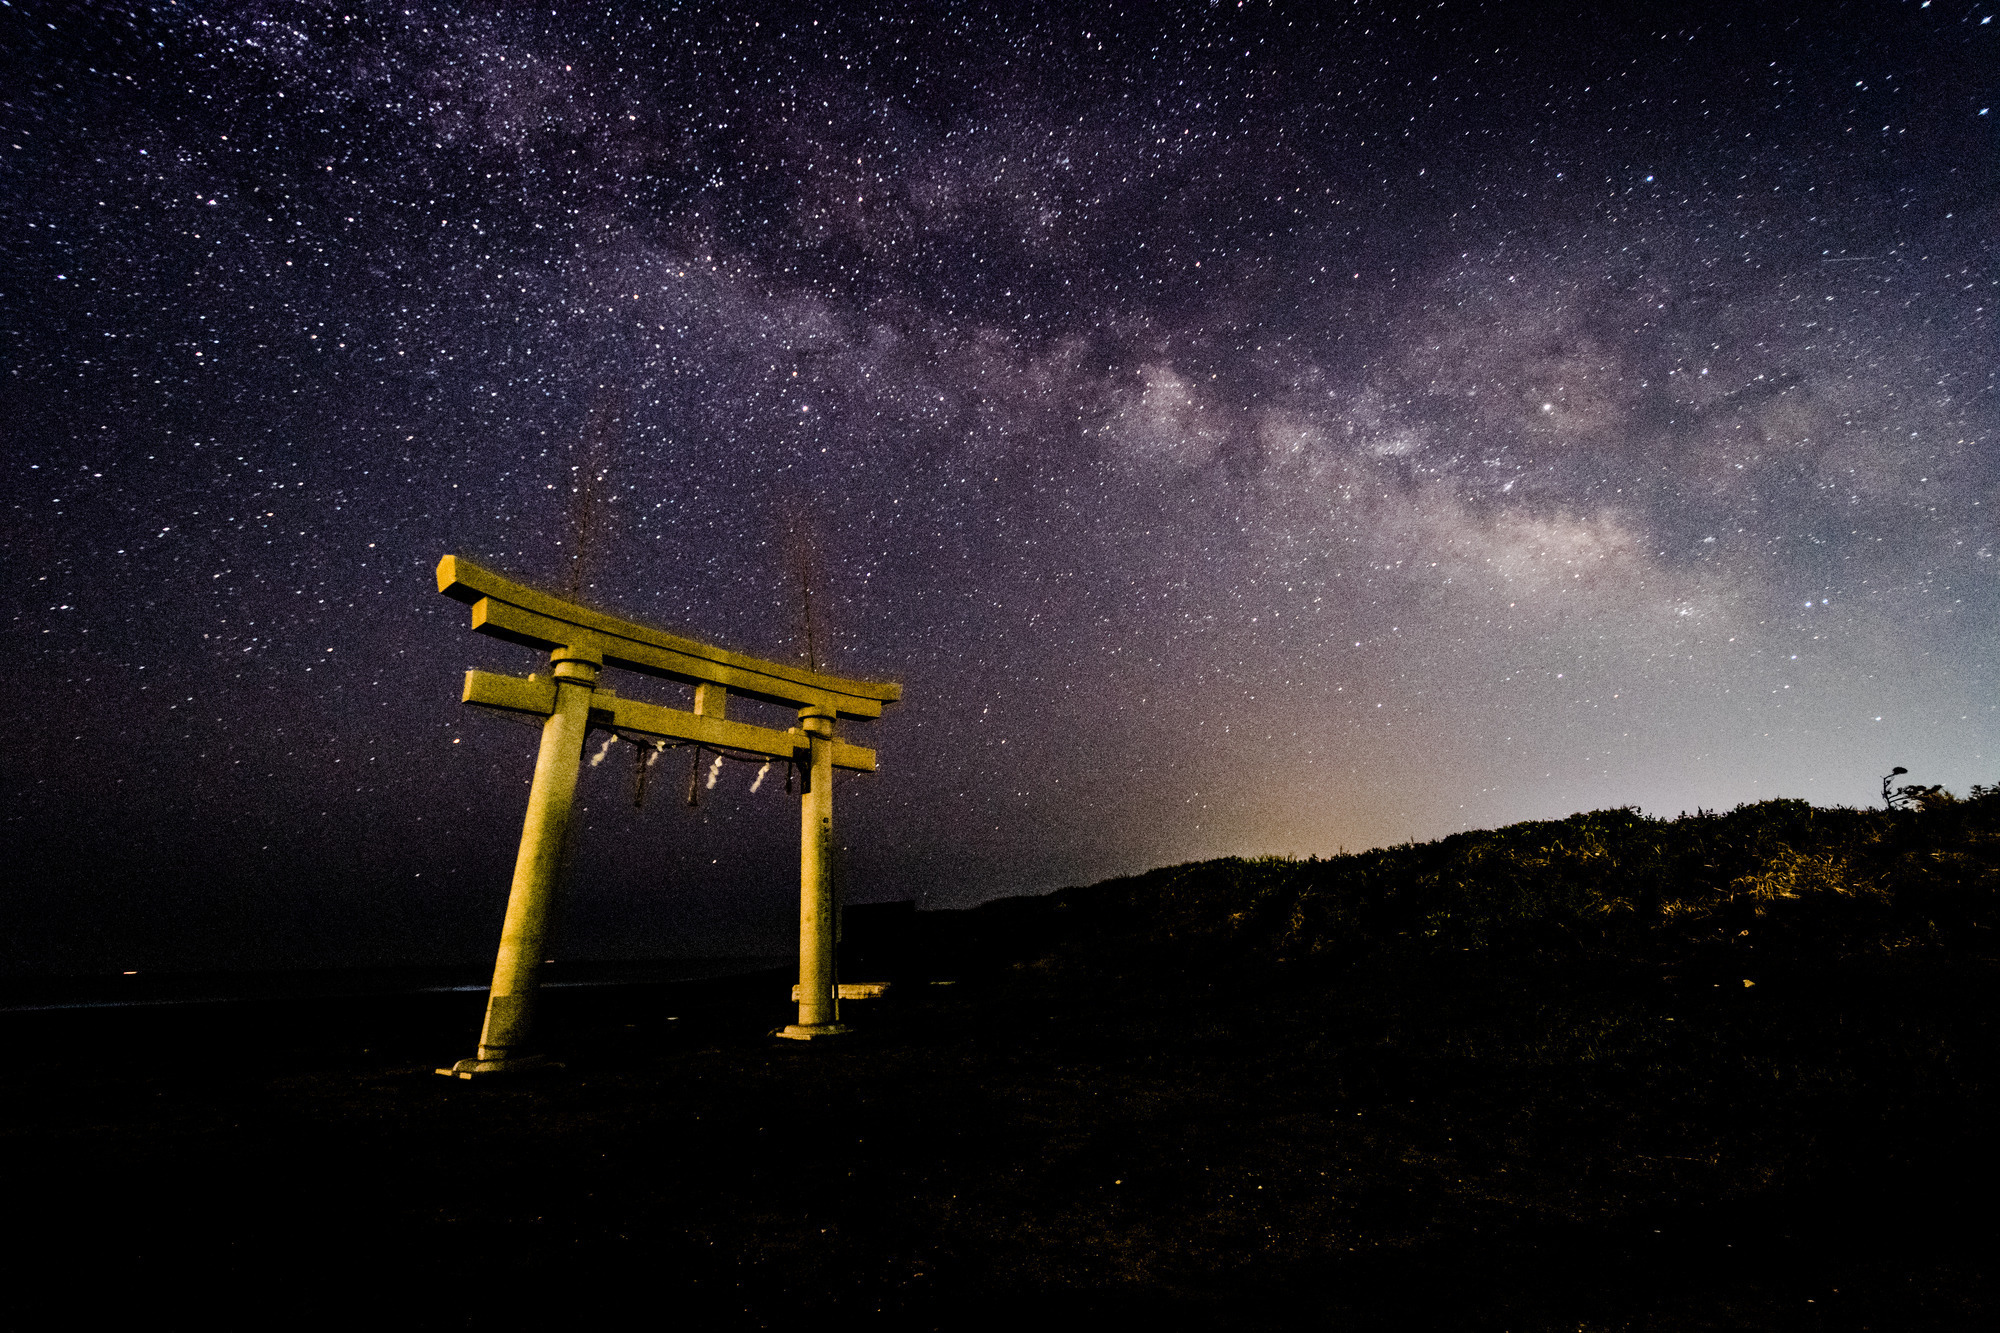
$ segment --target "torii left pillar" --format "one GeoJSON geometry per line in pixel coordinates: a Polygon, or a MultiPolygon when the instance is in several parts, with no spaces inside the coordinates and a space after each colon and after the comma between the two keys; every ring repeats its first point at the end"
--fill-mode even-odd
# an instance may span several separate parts
{"type": "Polygon", "coordinates": [[[543,1057],[531,1050],[535,999],[585,740],[590,724],[590,706],[602,658],[583,650],[559,647],[552,655],[557,694],[554,708],[544,723],[486,1011],[476,1057],[458,1061],[448,1072],[462,1076],[518,1070],[542,1063],[543,1057]]]}

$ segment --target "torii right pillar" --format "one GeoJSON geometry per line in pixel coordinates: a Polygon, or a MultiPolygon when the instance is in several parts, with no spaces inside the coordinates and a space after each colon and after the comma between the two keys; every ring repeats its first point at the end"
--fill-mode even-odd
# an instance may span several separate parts
{"type": "Polygon", "coordinates": [[[801,857],[799,1005],[797,1022],[778,1029],[774,1035],[803,1041],[847,1032],[839,1020],[836,965],[839,909],[833,880],[833,758],[835,713],[831,709],[809,707],[799,711],[800,727],[809,740],[809,757],[801,797],[801,857]]]}

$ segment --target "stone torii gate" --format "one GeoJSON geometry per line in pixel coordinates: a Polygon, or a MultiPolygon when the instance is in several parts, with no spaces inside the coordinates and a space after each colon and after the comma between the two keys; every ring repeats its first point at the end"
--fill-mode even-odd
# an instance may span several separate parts
{"type": "Polygon", "coordinates": [[[835,961],[837,911],[831,874],[833,769],[874,772],[875,753],[835,738],[837,718],[874,718],[901,696],[901,685],[850,680],[727,651],[601,613],[514,582],[457,556],[445,556],[436,570],[439,591],[471,606],[474,631],[550,653],[551,671],[523,678],[468,670],[462,701],[545,718],[477,1056],[437,1072],[464,1078],[528,1067],[542,1059],[529,1048],[538,978],[585,738],[592,727],[755,755],[798,765],[805,776],[801,798],[801,878],[798,1019],[775,1034],[805,1040],[840,1033],[835,961]],[[597,681],[607,665],[695,686],[692,712],[623,698],[597,681]],[[799,726],[782,731],[727,719],[730,693],[798,709],[799,726]]]}

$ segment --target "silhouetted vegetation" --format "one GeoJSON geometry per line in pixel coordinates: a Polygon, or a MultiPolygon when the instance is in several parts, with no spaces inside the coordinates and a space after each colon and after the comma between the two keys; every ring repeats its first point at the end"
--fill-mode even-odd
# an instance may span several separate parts
{"type": "Polygon", "coordinates": [[[851,1007],[852,1036],[805,1047],[764,1035],[786,1017],[791,974],[547,995],[547,1039],[567,1067],[489,1084],[459,1084],[428,1072],[477,1019],[479,994],[10,1016],[5,1128],[18,1160],[9,1199],[38,1228],[16,1265],[55,1271],[78,1237],[153,1310],[166,1290],[211,1310],[220,1291],[266,1312],[257,1283],[377,1310],[384,1276],[448,1296],[410,1321],[452,1328],[527,1313],[573,1319],[641,1301],[699,1327],[771,1327],[851,1312],[870,1327],[951,1328],[1144,1319],[1164,1327],[1525,1330],[1962,1329],[1991,1326],[2000,1036],[1993,925],[2000,870],[2000,795],[1979,788],[1968,798],[1861,812],[1774,801],[1665,821],[1618,808],[1324,860],[1222,859],[955,913],[859,908],[849,922],[844,976],[903,978],[891,999],[851,1007]]]}
{"type": "Polygon", "coordinates": [[[1051,1064],[1120,1044],[1153,1069],[1176,1068],[1183,1095],[1247,1133],[1280,1140],[1248,1155],[1290,1204],[1255,1215],[1294,1238],[1268,1259],[1271,1242],[1225,1220],[1242,1196],[1186,1202],[1171,1132],[1117,1150],[1124,1171],[1162,1181],[1148,1264],[1180,1267],[1191,1289],[1255,1269],[1310,1295],[1329,1316],[1371,1327],[1405,1318],[1463,1327],[1964,1327],[1989,1300],[1991,1225],[1958,1223],[1996,1178],[1989,1126],[2000,1113],[1995,931],[2000,895],[2000,794],[1981,788],[1879,810],[1827,809],[1785,799],[1664,820],[1617,808],[1322,860],[1228,859],[1183,865],[1037,898],[1001,901],[935,924],[934,946],[1008,979],[987,1002],[1032,1018],[1051,1064]],[[1401,1255],[1354,1260],[1337,1236],[1401,1255]],[[1366,1123],[1369,1149],[1356,1150],[1351,1131],[1366,1123]],[[1196,1090],[1233,1104],[1218,1112],[1196,1090]]]}
{"type": "Polygon", "coordinates": [[[1474,953],[1569,960],[1725,963],[1786,959],[1818,963],[1918,949],[1989,948],[2000,903],[2000,796],[1984,787],[1962,802],[1935,788],[1906,788],[1904,803],[1884,811],[1816,808],[1800,800],[1774,800],[1667,821],[1621,807],[1328,859],[1230,859],[1177,866],[1037,899],[1044,911],[1073,911],[1092,924],[1095,944],[1121,938],[1150,949],[1181,950],[1194,945],[1254,966],[1361,957],[1385,952],[1474,953]]]}

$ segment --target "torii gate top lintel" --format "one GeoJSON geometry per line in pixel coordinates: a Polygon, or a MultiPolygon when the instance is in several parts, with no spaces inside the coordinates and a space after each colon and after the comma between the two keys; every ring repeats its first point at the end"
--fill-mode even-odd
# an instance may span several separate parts
{"type": "Polygon", "coordinates": [[[875,718],[901,695],[900,684],[846,679],[787,664],[747,656],[612,616],[507,579],[463,557],[447,554],[436,567],[439,592],[472,606],[475,631],[527,646],[552,651],[566,649],[587,660],[686,683],[722,685],[733,693],[795,708],[823,709],[842,718],[875,718]]]}

